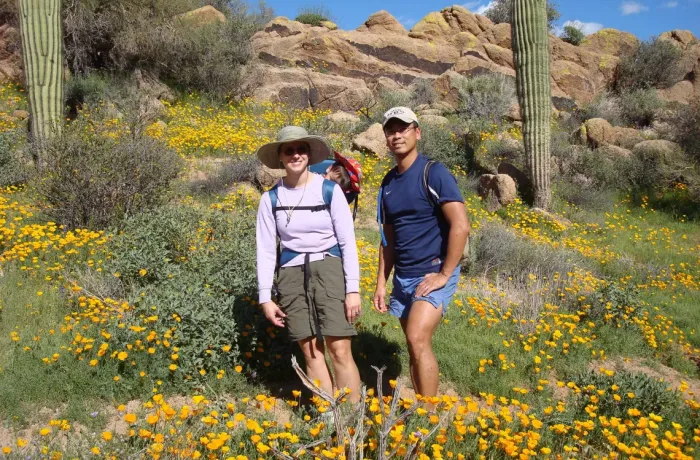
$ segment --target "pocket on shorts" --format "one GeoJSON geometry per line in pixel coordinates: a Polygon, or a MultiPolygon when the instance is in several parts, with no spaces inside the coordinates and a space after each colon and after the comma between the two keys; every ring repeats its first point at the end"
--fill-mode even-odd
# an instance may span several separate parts
{"type": "Polygon", "coordinates": [[[346,293],[345,292],[345,282],[341,259],[336,257],[327,257],[324,260],[322,278],[326,293],[329,298],[344,301],[346,293]]]}

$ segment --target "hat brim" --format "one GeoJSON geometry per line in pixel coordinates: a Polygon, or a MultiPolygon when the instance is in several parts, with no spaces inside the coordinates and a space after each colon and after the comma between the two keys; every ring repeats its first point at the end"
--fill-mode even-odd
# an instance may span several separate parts
{"type": "Polygon", "coordinates": [[[319,136],[310,135],[303,137],[277,142],[271,142],[260,147],[257,152],[257,156],[263,165],[271,169],[284,169],[279,158],[279,146],[283,144],[300,141],[306,142],[310,145],[309,160],[309,165],[317,164],[323,161],[331,155],[332,149],[325,139],[319,136]]]}
{"type": "Polygon", "coordinates": [[[385,127],[391,120],[396,119],[408,124],[415,123],[419,125],[418,119],[414,119],[409,116],[400,116],[396,115],[398,116],[393,116],[383,121],[382,126],[383,127],[385,127]]]}

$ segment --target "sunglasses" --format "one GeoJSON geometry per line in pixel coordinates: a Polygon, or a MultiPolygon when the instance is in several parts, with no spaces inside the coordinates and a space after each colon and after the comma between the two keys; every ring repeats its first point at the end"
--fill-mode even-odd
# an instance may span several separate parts
{"type": "Polygon", "coordinates": [[[309,153],[309,147],[306,145],[300,145],[296,147],[297,148],[291,146],[287,147],[282,150],[283,155],[291,156],[297,153],[301,155],[304,155],[309,153]]]}

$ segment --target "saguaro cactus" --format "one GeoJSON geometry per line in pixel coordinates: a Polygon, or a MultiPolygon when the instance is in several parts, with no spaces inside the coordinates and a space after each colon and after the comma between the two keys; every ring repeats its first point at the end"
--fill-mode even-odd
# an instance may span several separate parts
{"type": "Polygon", "coordinates": [[[551,97],[547,13],[547,0],[513,0],[513,11],[512,36],[516,76],[516,87],[523,120],[523,131],[527,168],[532,181],[535,206],[547,209],[551,200],[550,177],[550,137],[551,97]]]}
{"type": "Polygon", "coordinates": [[[30,137],[39,149],[49,137],[60,131],[62,125],[64,84],[62,35],[61,24],[61,0],[18,0],[23,62],[30,113],[30,137]]]}

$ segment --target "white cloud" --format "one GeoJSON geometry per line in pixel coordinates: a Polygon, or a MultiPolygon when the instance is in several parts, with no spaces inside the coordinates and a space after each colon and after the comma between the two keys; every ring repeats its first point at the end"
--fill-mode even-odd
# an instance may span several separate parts
{"type": "Polygon", "coordinates": [[[573,26],[578,29],[582,31],[585,35],[589,35],[595,33],[603,28],[603,24],[598,23],[594,22],[583,22],[579,20],[570,20],[565,22],[560,26],[555,26],[553,31],[555,35],[560,36],[564,33],[564,27],[569,26],[573,26]]]}
{"type": "Polygon", "coordinates": [[[671,1],[664,3],[662,6],[666,8],[673,8],[677,7],[679,3],[676,1],[671,1]]]}
{"type": "Polygon", "coordinates": [[[493,5],[493,1],[485,3],[481,0],[475,1],[469,1],[461,5],[470,11],[476,14],[482,14],[493,5]]]}
{"type": "Polygon", "coordinates": [[[650,10],[647,6],[641,4],[635,1],[623,1],[620,7],[620,9],[623,15],[639,14],[639,13],[650,10]]]}

